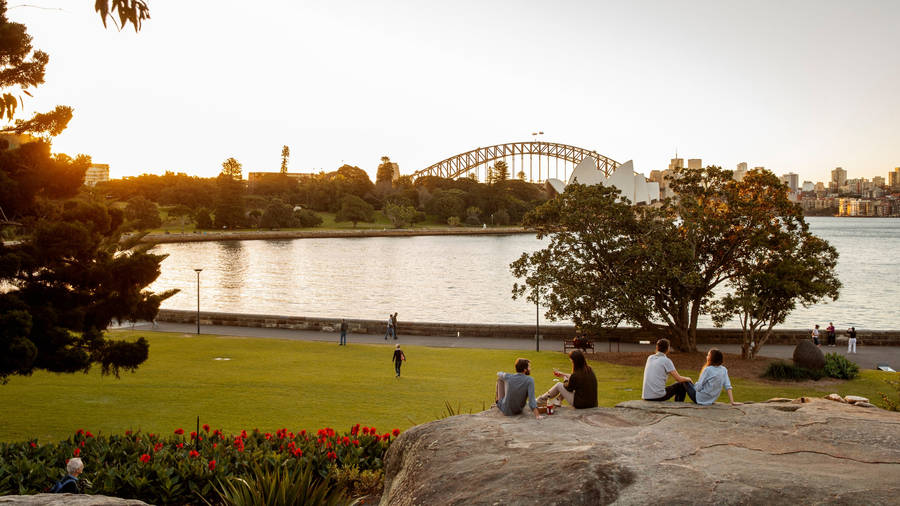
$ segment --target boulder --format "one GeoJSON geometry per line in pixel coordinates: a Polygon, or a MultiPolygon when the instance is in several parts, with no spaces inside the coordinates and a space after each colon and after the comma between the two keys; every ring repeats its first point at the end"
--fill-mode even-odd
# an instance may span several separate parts
{"type": "Polygon", "coordinates": [[[629,401],[612,408],[564,409],[540,421],[528,414],[506,418],[495,409],[472,415],[459,415],[418,426],[401,434],[386,453],[385,484],[381,505],[493,505],[700,504],[805,504],[838,503],[895,504],[900,494],[900,414],[878,409],[858,409],[850,405],[819,399],[808,399],[805,403],[762,402],[733,407],[722,403],[703,408],[689,403],[629,401]]]}
{"type": "Polygon", "coordinates": [[[801,340],[795,348],[793,355],[793,362],[797,365],[808,369],[819,370],[825,367],[825,356],[821,349],[814,344],[809,340],[801,340]]]}
{"type": "Polygon", "coordinates": [[[852,404],[863,403],[869,403],[869,399],[861,396],[849,395],[848,395],[844,397],[845,401],[852,404]]]}
{"type": "Polygon", "coordinates": [[[825,399],[838,402],[845,403],[847,402],[843,397],[836,393],[832,393],[824,397],[825,399]]]}
{"type": "Polygon", "coordinates": [[[100,495],[78,494],[45,494],[0,496],[0,504],[6,505],[51,506],[148,506],[145,502],[133,499],[122,499],[100,495]]]}

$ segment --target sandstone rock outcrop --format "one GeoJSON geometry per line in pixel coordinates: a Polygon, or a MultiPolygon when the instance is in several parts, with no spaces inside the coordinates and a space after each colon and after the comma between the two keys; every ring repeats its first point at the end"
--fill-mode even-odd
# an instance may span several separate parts
{"type": "Polygon", "coordinates": [[[566,409],[539,422],[530,416],[504,417],[495,409],[472,415],[460,415],[414,427],[401,435],[391,446],[386,459],[386,480],[381,505],[484,504],[586,505],[607,504],[822,504],[897,504],[900,488],[900,414],[877,409],[866,409],[822,399],[804,399],[805,402],[777,402],[701,407],[688,403],[629,401],[612,408],[566,409]]]}
{"type": "Polygon", "coordinates": [[[825,364],[825,356],[821,349],[814,344],[809,340],[801,340],[795,348],[792,356],[794,364],[809,369],[818,370],[823,368],[825,364]]]}

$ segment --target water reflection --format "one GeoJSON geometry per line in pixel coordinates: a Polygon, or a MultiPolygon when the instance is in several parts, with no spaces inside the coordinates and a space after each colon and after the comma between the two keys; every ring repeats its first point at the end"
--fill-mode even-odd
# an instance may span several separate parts
{"type": "MultiPolygon", "coordinates": [[[[384,319],[388,313],[399,312],[398,320],[533,324],[534,306],[523,301],[513,301],[510,296],[513,281],[508,265],[524,251],[533,251],[545,245],[530,235],[502,236],[445,236],[209,242],[160,245],[154,250],[171,254],[163,263],[161,276],[151,289],[182,288],[182,292],[164,302],[164,308],[193,309],[196,303],[194,267],[203,267],[201,305],[204,310],[274,314],[384,319]]],[[[860,328],[900,329],[900,318],[893,309],[900,296],[900,266],[893,260],[900,246],[900,219],[809,218],[811,229],[835,246],[841,255],[837,269],[844,286],[839,302],[795,310],[784,327],[805,328],[833,321],[840,329],[853,324],[860,328]]],[[[712,326],[707,318],[700,325],[712,326]]]]}

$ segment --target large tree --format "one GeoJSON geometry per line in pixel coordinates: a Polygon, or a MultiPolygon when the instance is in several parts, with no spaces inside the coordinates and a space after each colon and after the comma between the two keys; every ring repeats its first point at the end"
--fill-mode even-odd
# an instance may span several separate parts
{"type": "MultiPolygon", "coordinates": [[[[785,188],[772,173],[760,172],[742,182],[733,181],[730,173],[716,167],[677,170],[669,185],[677,192],[677,200],[668,200],[659,208],[631,205],[616,189],[603,186],[569,185],[563,194],[532,211],[525,217],[525,224],[550,239],[548,247],[531,254],[524,254],[510,266],[514,274],[526,282],[514,286],[513,295],[534,301],[534,287],[550,288],[545,297],[549,319],[571,319],[581,326],[596,329],[624,322],[667,335],[680,350],[695,351],[697,320],[729,285],[766,269],[768,265],[753,262],[768,250],[785,251],[789,240],[802,242],[807,229],[799,208],[788,200],[785,188]]],[[[822,267],[834,267],[825,257],[817,257],[822,267]]],[[[796,297],[809,295],[801,289],[796,297]]]]}
{"type": "Polygon", "coordinates": [[[221,164],[223,168],[217,179],[217,196],[215,210],[215,228],[239,228],[244,226],[246,221],[243,198],[244,190],[242,179],[242,166],[235,158],[230,157],[221,164]]]}
{"type": "MultiPolygon", "coordinates": [[[[149,245],[136,246],[137,237],[121,242],[124,213],[86,195],[75,199],[90,161],[85,155],[74,158],[50,152],[49,138],[61,132],[71,117],[71,108],[60,106],[50,113],[39,113],[27,120],[15,119],[16,102],[31,88],[43,83],[47,54],[34,50],[24,25],[7,21],[5,0],[0,0],[0,87],[3,93],[0,117],[12,123],[3,130],[38,135],[44,139],[0,152],[0,206],[9,210],[22,225],[17,243],[0,243],[0,316],[0,382],[7,382],[9,375],[27,375],[38,369],[60,372],[86,371],[97,362],[105,373],[118,374],[121,369],[133,370],[147,359],[149,344],[142,338],[134,342],[107,340],[102,333],[113,320],[154,319],[161,301],[175,292],[155,294],[145,289],[159,274],[159,264],[165,256],[148,254],[149,245]]],[[[120,27],[132,22],[136,30],[149,15],[143,0],[96,0],[95,7],[104,21],[118,17],[120,27]]]]}

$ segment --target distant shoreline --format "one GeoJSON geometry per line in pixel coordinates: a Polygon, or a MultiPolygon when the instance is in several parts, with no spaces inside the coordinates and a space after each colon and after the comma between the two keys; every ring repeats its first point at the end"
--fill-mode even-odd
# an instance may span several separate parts
{"type": "Polygon", "coordinates": [[[274,240],[281,239],[331,238],[395,237],[430,236],[465,235],[507,235],[512,234],[535,233],[522,227],[494,227],[492,228],[464,228],[378,229],[305,230],[285,231],[274,230],[268,231],[204,231],[200,233],[192,233],[148,234],[142,238],[140,242],[153,244],[211,241],[274,240]]]}

